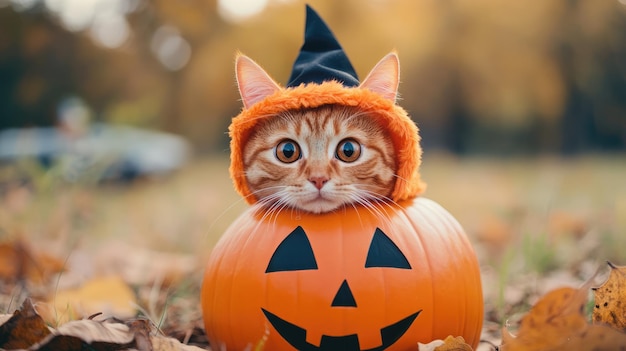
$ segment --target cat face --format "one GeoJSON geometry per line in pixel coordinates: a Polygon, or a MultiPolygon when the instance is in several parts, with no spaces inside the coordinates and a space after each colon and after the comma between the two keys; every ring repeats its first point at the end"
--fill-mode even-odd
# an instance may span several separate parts
{"type": "MultiPolygon", "coordinates": [[[[358,108],[339,105],[326,105],[316,108],[287,111],[264,119],[254,130],[243,149],[243,166],[248,188],[261,204],[276,210],[288,207],[315,213],[329,212],[344,206],[359,204],[371,207],[374,202],[387,200],[395,185],[396,160],[392,143],[384,128],[373,117],[361,112],[358,108]]],[[[238,86],[245,109],[249,107],[282,89],[263,69],[247,57],[241,55],[237,57],[236,68],[238,86]]],[[[358,88],[370,90],[395,103],[399,77],[399,65],[396,53],[384,57],[372,70],[358,88]]]]}
{"type": "Polygon", "coordinates": [[[267,121],[257,128],[249,140],[244,151],[244,166],[249,187],[262,204],[278,207],[289,207],[315,213],[328,212],[354,203],[369,206],[375,202],[386,200],[395,185],[394,173],[396,168],[393,147],[386,132],[373,120],[364,115],[356,108],[329,105],[314,109],[286,112],[267,121]]]}

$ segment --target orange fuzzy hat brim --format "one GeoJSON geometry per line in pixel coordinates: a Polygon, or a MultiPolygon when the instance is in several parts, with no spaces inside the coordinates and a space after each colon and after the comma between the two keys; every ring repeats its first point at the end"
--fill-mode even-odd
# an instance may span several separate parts
{"type": "Polygon", "coordinates": [[[245,176],[243,160],[243,150],[255,126],[267,119],[282,112],[307,108],[313,108],[332,104],[357,107],[372,118],[376,118],[381,125],[387,128],[396,151],[398,168],[396,172],[397,178],[391,197],[396,202],[412,198],[422,193],[425,189],[425,184],[421,181],[419,172],[422,150],[419,143],[420,139],[417,127],[403,108],[378,94],[366,89],[345,87],[338,82],[331,81],[320,84],[310,84],[289,88],[284,88],[246,109],[233,119],[229,128],[231,155],[230,172],[236,191],[244,197],[249,204],[254,204],[258,199],[250,192],[245,176]]]}

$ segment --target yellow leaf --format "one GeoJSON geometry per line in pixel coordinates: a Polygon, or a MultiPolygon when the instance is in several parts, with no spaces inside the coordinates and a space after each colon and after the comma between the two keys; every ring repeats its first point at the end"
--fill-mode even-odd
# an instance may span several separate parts
{"type": "Polygon", "coordinates": [[[600,287],[592,289],[594,293],[595,300],[595,304],[592,316],[594,323],[605,324],[626,333],[626,266],[614,266],[611,262],[607,262],[611,269],[608,279],[600,287]]]}
{"type": "Polygon", "coordinates": [[[131,288],[120,278],[115,276],[92,279],[79,288],[75,289],[59,290],[49,303],[48,309],[42,310],[41,313],[45,320],[53,324],[58,324],[62,322],[87,317],[91,315],[99,313],[120,318],[126,318],[133,317],[136,313],[136,306],[137,304],[135,295],[131,288]]]}

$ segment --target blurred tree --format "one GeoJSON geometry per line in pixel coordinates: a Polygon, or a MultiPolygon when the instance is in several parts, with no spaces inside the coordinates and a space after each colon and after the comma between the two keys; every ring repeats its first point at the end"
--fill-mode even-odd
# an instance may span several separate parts
{"type": "MultiPolygon", "coordinates": [[[[623,0],[556,0],[532,4],[486,0],[419,1],[407,0],[311,0],[311,4],[325,17],[362,77],[386,52],[397,48],[402,62],[401,102],[421,127],[425,147],[447,148],[460,153],[489,153],[582,152],[592,150],[626,150],[626,5],[623,0]]],[[[241,109],[233,74],[233,55],[238,49],[258,61],[278,82],[285,82],[302,41],[304,18],[303,1],[269,0],[263,14],[233,22],[219,14],[217,0],[138,0],[118,1],[117,17],[101,17],[110,12],[91,12],[91,22],[72,22],[57,8],[48,7],[53,3],[69,3],[76,0],[34,1],[29,9],[18,0],[0,2],[0,128],[55,124],[57,106],[70,95],[85,100],[98,120],[169,130],[189,137],[199,149],[224,151],[227,144],[226,128],[231,118],[241,109]],[[117,27],[99,27],[103,23],[117,23],[117,27]]],[[[102,0],[81,1],[83,7],[102,0]]]]}
{"type": "Polygon", "coordinates": [[[0,128],[37,125],[54,123],[56,105],[63,96],[71,93],[74,79],[71,68],[72,62],[70,57],[75,50],[76,44],[79,39],[55,25],[45,14],[40,12],[25,16],[8,9],[1,9],[0,14],[0,117],[0,128]]]}

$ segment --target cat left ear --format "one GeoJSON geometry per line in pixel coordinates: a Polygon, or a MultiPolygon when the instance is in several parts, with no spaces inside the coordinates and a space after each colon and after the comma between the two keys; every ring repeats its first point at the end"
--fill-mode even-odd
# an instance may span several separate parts
{"type": "Polygon", "coordinates": [[[379,94],[395,103],[397,97],[399,81],[399,60],[396,53],[392,52],[381,59],[370,72],[360,85],[359,87],[368,89],[379,94]]]}
{"type": "Polygon", "coordinates": [[[248,108],[272,94],[281,89],[279,85],[256,63],[245,55],[239,54],[236,59],[236,75],[239,91],[245,108],[248,108]]]}

